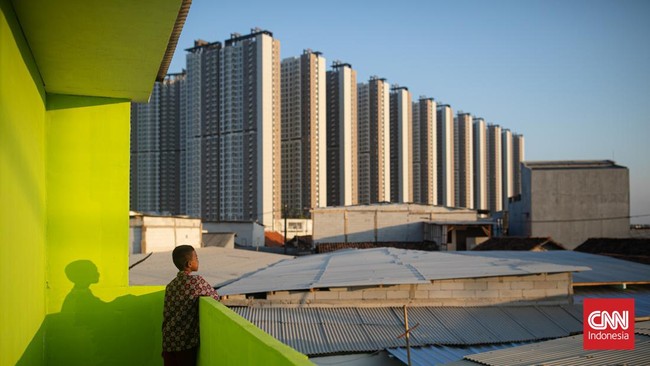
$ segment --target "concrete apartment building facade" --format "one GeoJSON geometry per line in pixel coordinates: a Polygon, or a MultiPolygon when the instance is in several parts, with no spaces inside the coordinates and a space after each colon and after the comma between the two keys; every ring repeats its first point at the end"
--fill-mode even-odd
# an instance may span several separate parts
{"type": "Polygon", "coordinates": [[[158,211],[174,214],[180,213],[180,187],[181,165],[180,159],[182,151],[180,144],[180,139],[181,127],[180,129],[182,96],[184,92],[186,77],[186,73],[180,73],[178,74],[169,74],[161,83],[160,102],[160,166],[159,170],[160,176],[160,207],[158,211]]]}
{"type": "Polygon", "coordinates": [[[327,205],[327,148],[326,139],[327,135],[326,124],[326,60],[320,53],[305,50],[301,56],[284,59],[281,65],[282,115],[282,189],[283,207],[286,207],[288,217],[309,217],[311,207],[323,207],[327,205]]]}
{"type": "Polygon", "coordinates": [[[187,71],[185,76],[171,75],[154,90],[150,103],[133,105],[132,149],[134,153],[131,163],[131,209],[189,215],[209,221],[258,221],[272,229],[281,217],[285,203],[290,217],[308,217],[310,208],[388,202],[412,202],[458,207],[488,209],[494,213],[506,209],[509,198],[519,195],[520,179],[519,164],[524,158],[524,137],[491,125],[472,123],[470,114],[460,114],[454,123],[452,107],[424,98],[415,104],[408,101],[412,98],[406,88],[395,88],[391,94],[389,83],[374,76],[367,83],[357,84],[356,73],[349,64],[335,62],[330,71],[325,72],[325,59],[317,52],[309,51],[299,57],[285,60],[283,73],[279,55],[279,43],[268,30],[253,29],[249,35],[233,34],[225,43],[197,40],[186,56],[187,71]]]}
{"type": "Polygon", "coordinates": [[[192,48],[186,49],[187,79],[181,103],[181,177],[180,192],[182,213],[195,217],[203,217],[208,220],[218,219],[220,197],[219,186],[219,134],[220,112],[219,96],[220,88],[220,53],[223,45],[218,42],[208,42],[201,40],[197,40],[192,48]]]}
{"type": "Polygon", "coordinates": [[[130,207],[136,208],[143,211],[157,211],[159,207],[159,166],[160,142],[159,138],[160,122],[160,94],[161,84],[156,81],[148,104],[131,104],[131,133],[130,156],[130,207]]]}
{"type": "Polygon", "coordinates": [[[502,150],[502,199],[503,201],[502,206],[505,211],[508,207],[509,198],[514,196],[514,168],[513,139],[512,132],[508,129],[503,129],[501,138],[502,150]]]}
{"type": "Polygon", "coordinates": [[[359,150],[358,154],[359,164],[359,203],[364,204],[390,201],[391,195],[390,140],[390,86],[385,79],[374,76],[366,83],[358,84],[358,122],[359,150]]]}
{"type": "Polygon", "coordinates": [[[487,169],[488,165],[487,144],[487,126],[485,120],[479,117],[473,118],[473,162],[474,174],[473,178],[474,182],[474,205],[473,207],[478,210],[488,210],[488,190],[487,169]]]}
{"type": "Polygon", "coordinates": [[[500,125],[488,124],[487,129],[486,141],[487,151],[487,173],[488,195],[488,207],[491,212],[495,212],[502,211],[503,207],[503,201],[502,197],[503,191],[502,146],[501,141],[502,132],[500,125]]]}
{"type": "Polygon", "coordinates": [[[280,42],[267,30],[253,29],[249,35],[232,34],[230,39],[225,41],[220,60],[220,109],[219,144],[219,220],[234,221],[240,220],[257,221],[270,228],[274,225],[274,219],[281,217],[281,133],[280,42]]]}
{"type": "Polygon", "coordinates": [[[522,192],[520,200],[513,200],[510,205],[510,234],[514,236],[551,237],[555,241],[562,244],[568,249],[572,249],[593,237],[624,238],[629,236],[630,197],[629,192],[629,169],[608,160],[602,161],[574,161],[524,162],[522,170],[522,192]]]}
{"type": "Polygon", "coordinates": [[[356,71],[352,69],[350,64],[334,61],[331,70],[326,72],[326,90],[327,98],[326,102],[327,132],[326,142],[327,148],[327,205],[334,206],[342,206],[358,204],[358,155],[357,114],[357,83],[356,71]]]}
{"type": "Polygon", "coordinates": [[[455,173],[454,178],[455,206],[459,207],[474,208],[474,183],[473,178],[474,174],[473,145],[474,142],[473,137],[472,118],[471,114],[459,112],[454,120],[454,169],[455,173]]]}
{"type": "Polygon", "coordinates": [[[412,98],[411,94],[406,87],[395,86],[391,89],[390,98],[390,159],[391,181],[391,202],[413,202],[413,137],[412,98]]]}
{"type": "Polygon", "coordinates": [[[522,191],[521,184],[521,163],[525,161],[525,143],[524,136],[520,134],[513,134],[513,197],[520,195],[522,191]]]}
{"type": "Polygon", "coordinates": [[[455,180],[454,131],[454,124],[452,110],[450,106],[446,104],[437,105],[437,162],[438,200],[437,204],[450,207],[455,207],[455,193],[454,186],[455,180]]]}
{"type": "MultiPolygon", "coordinates": [[[[132,145],[141,151],[145,149],[143,139],[151,139],[150,134],[159,133],[165,143],[158,148],[146,147],[147,151],[158,149],[179,154],[179,157],[165,156],[165,160],[178,159],[178,164],[165,164],[169,169],[177,169],[176,180],[168,179],[157,184],[151,181],[151,176],[170,177],[167,171],[145,173],[144,169],[154,169],[155,165],[135,161],[132,171],[136,173],[135,185],[138,190],[137,179],[150,179],[147,183],[151,190],[161,190],[171,200],[178,200],[178,209],[155,209],[202,218],[207,221],[230,220],[243,220],[258,221],[269,227],[273,227],[274,219],[281,218],[281,135],[280,44],[268,30],[252,29],[249,35],[232,34],[223,47],[220,42],[195,41],[194,47],[186,50],[187,75],[183,79],[170,77],[156,91],[149,104],[133,106],[135,117],[152,125],[157,118],[160,126],[166,126],[166,121],[177,118],[173,129],[160,127],[161,131],[142,131],[136,128],[136,136],[132,136],[132,145]]],[[[132,201],[130,208],[149,212],[151,204],[144,205],[132,201]]],[[[134,200],[143,201],[136,193],[134,200]]],[[[324,109],[321,104],[314,110],[324,109]]]]}
{"type": "Polygon", "coordinates": [[[181,91],[186,79],[186,74],[169,74],[163,81],[155,83],[149,103],[145,104],[131,104],[131,113],[130,207],[135,207],[143,211],[168,212],[172,214],[180,214],[180,199],[179,195],[180,181],[180,117],[181,91]]]}
{"type": "Polygon", "coordinates": [[[438,201],[437,196],[437,159],[436,148],[437,144],[436,113],[436,101],[432,98],[421,97],[418,101],[413,103],[413,202],[431,205],[437,204],[438,201]]]}

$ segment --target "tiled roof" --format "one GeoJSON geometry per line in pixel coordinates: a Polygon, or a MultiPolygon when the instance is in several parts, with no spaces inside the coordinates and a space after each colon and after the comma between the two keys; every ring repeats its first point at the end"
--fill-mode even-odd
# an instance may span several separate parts
{"type": "Polygon", "coordinates": [[[281,234],[277,232],[271,231],[265,231],[264,235],[265,237],[265,246],[274,247],[283,247],[284,245],[284,236],[281,234]]]}

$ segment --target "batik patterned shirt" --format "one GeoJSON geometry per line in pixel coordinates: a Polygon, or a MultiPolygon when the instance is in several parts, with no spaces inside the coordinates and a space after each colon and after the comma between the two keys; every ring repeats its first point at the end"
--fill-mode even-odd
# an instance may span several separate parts
{"type": "Polygon", "coordinates": [[[204,296],[209,296],[218,300],[219,296],[208,282],[198,275],[192,275],[181,270],[174,279],[166,286],[162,327],[163,351],[171,352],[189,349],[199,345],[199,325],[198,302],[199,297],[204,296]]]}

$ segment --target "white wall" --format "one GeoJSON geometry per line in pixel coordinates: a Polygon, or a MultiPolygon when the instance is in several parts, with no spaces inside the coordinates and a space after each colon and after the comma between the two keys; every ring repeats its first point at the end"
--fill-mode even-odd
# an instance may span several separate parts
{"type": "MultiPolygon", "coordinates": [[[[296,236],[312,235],[313,231],[312,219],[291,219],[290,217],[287,221],[287,240],[291,240],[296,236]]],[[[276,231],[277,231],[284,235],[284,219],[275,219],[275,225],[276,231]]]]}
{"type": "Polygon", "coordinates": [[[236,245],[257,247],[265,245],[264,236],[264,227],[258,223],[248,222],[205,222],[203,225],[203,229],[210,233],[215,233],[232,232],[236,233],[235,241],[236,245]]]}
{"type": "Polygon", "coordinates": [[[465,209],[451,209],[443,207],[412,204],[392,204],[390,205],[376,205],[341,207],[317,209],[313,210],[313,236],[314,244],[324,243],[361,242],[421,242],[423,238],[423,222],[434,220],[477,220],[476,211],[465,209]]]}
{"type": "Polygon", "coordinates": [[[623,167],[603,168],[570,168],[546,169],[532,169],[524,164],[521,172],[522,192],[520,201],[510,202],[510,235],[517,236],[549,237],[569,249],[573,249],[589,238],[603,237],[612,238],[629,238],[629,170],[623,167]]]}
{"type": "Polygon", "coordinates": [[[130,219],[130,225],[129,246],[133,253],[146,253],[168,251],[179,245],[191,245],[196,248],[201,247],[202,237],[202,232],[201,221],[197,219],[170,217],[144,216],[135,216],[130,219]]]}

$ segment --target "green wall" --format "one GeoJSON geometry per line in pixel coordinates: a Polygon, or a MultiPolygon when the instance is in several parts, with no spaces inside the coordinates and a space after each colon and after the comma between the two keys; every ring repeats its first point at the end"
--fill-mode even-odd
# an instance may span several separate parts
{"type": "Polygon", "coordinates": [[[105,98],[65,96],[48,94],[47,99],[46,126],[47,234],[47,260],[48,310],[46,340],[46,360],[49,365],[118,365],[122,364],[145,365],[161,363],[160,329],[162,310],[162,287],[128,287],[128,241],[129,121],[130,105],[128,101],[105,98]]]}
{"type": "Polygon", "coordinates": [[[223,305],[211,298],[202,298],[199,302],[201,342],[199,360],[199,365],[264,365],[269,366],[276,365],[280,366],[287,365],[312,365],[307,356],[282,343],[223,305]]]}
{"type": "MultiPolygon", "coordinates": [[[[161,365],[161,334],[163,287],[128,287],[129,101],[107,98],[46,94],[38,70],[9,0],[0,0],[0,361],[0,365],[161,365]]],[[[214,300],[201,300],[202,346],[201,365],[238,364],[309,364],[307,357],[284,345],[214,300]]]]}
{"type": "Polygon", "coordinates": [[[128,238],[129,124],[130,102],[104,98],[47,95],[46,143],[47,147],[47,206],[48,228],[47,232],[49,304],[48,312],[59,312],[63,299],[74,285],[63,270],[76,260],[88,260],[96,266],[99,276],[96,282],[96,287],[113,287],[128,286],[128,238]]]}
{"type": "Polygon", "coordinates": [[[129,163],[129,102],[124,100],[56,95],[46,95],[37,68],[9,0],[0,0],[0,203],[0,365],[114,365],[119,364],[162,365],[160,339],[163,287],[128,287],[128,185],[129,163]]]}
{"type": "Polygon", "coordinates": [[[0,0],[0,229],[0,365],[13,365],[21,358],[35,365],[43,361],[43,323],[46,311],[45,268],[46,246],[45,121],[44,91],[39,74],[12,8],[8,0],[0,0]]]}

